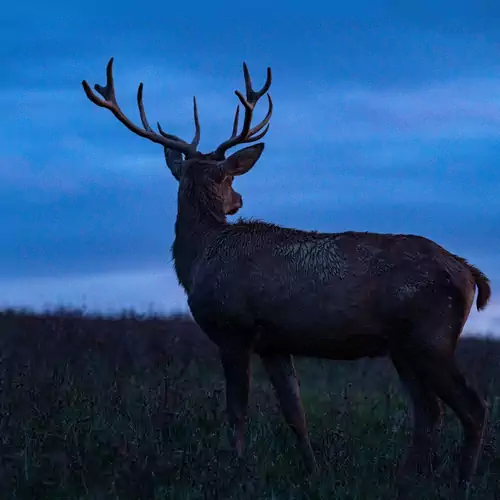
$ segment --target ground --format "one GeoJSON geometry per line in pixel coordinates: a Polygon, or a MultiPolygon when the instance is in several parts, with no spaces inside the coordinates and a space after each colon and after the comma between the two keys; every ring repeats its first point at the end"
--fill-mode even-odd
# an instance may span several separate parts
{"type": "MultiPolygon", "coordinates": [[[[227,450],[222,371],[214,347],[187,317],[141,317],[130,313],[114,318],[91,317],[77,311],[60,311],[44,315],[7,311],[0,314],[0,498],[65,500],[136,499],[392,499],[396,498],[395,470],[410,440],[409,404],[390,363],[384,360],[348,362],[297,360],[304,405],[307,413],[313,447],[319,463],[319,475],[308,479],[292,433],[284,423],[272,390],[257,358],[255,362],[244,458],[237,462],[227,450]]],[[[466,338],[461,341],[457,357],[469,379],[489,401],[490,412],[484,450],[470,497],[482,500],[500,498],[500,455],[495,444],[500,437],[500,342],[466,338]]],[[[405,498],[455,498],[453,491],[461,432],[456,418],[448,410],[438,449],[440,461],[432,481],[419,480],[412,485],[405,498]]]]}

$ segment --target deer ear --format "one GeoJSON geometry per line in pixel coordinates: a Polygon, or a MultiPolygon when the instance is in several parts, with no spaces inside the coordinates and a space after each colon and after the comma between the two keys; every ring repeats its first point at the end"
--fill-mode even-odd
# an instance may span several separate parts
{"type": "Polygon", "coordinates": [[[168,167],[175,178],[179,181],[181,177],[183,160],[182,153],[177,151],[166,148],[164,148],[165,158],[168,167]]]}
{"type": "Polygon", "coordinates": [[[252,168],[261,155],[264,149],[264,143],[258,143],[258,144],[247,147],[234,153],[223,162],[223,168],[228,175],[237,176],[244,174],[252,168]]]}

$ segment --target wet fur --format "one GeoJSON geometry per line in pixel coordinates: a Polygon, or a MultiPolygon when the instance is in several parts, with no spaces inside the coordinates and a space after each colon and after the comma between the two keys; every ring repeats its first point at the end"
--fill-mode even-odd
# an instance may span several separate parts
{"type": "Polygon", "coordinates": [[[108,64],[106,86],[94,85],[101,98],[93,93],[86,81],[82,82],[85,93],[94,104],[108,109],[133,132],[164,146],[166,163],[179,185],[178,206],[173,253],[176,273],[188,296],[188,303],[194,318],[207,335],[218,345],[226,383],[226,394],[230,444],[239,456],[243,454],[244,431],[251,375],[251,359],[253,352],[259,354],[280,402],[284,417],[294,432],[308,468],[314,471],[316,463],[309,439],[293,357],[297,355],[343,359],[354,359],[365,356],[389,356],[412,401],[414,418],[413,443],[402,471],[416,464],[418,472],[427,469],[434,435],[440,419],[442,400],[457,414],[465,433],[458,476],[463,484],[468,483],[475,471],[481,447],[486,415],[486,404],[466,382],[454,359],[455,346],[472,307],[476,286],[478,290],[477,309],[486,307],[491,293],[488,278],[475,267],[426,238],[416,236],[350,232],[329,234],[283,228],[269,223],[244,221],[228,225],[225,215],[236,213],[242,205],[242,196],[231,188],[234,177],[248,173],[263,152],[264,143],[253,144],[225,157],[226,150],[238,144],[253,142],[266,135],[272,111],[272,101],[268,93],[268,114],[257,126],[250,128],[253,110],[257,102],[269,89],[271,82],[270,68],[263,88],[256,92],[252,87],[248,69],[244,64],[246,95],[236,93],[245,110],[244,126],[238,135],[238,110],[235,116],[232,136],[211,153],[203,154],[197,150],[200,134],[196,100],[193,101],[196,132],[190,144],[160,129],[157,135],[147,123],[142,103],[142,83],[137,91],[143,129],[135,125],[121,112],[115,97],[111,58],[108,64]]]}
{"type": "Polygon", "coordinates": [[[467,383],[457,368],[454,357],[456,345],[473,303],[476,286],[478,290],[476,308],[483,310],[491,294],[488,278],[475,267],[427,238],[413,235],[358,232],[324,233],[291,229],[260,221],[241,220],[229,225],[223,210],[225,204],[209,169],[196,165],[180,181],[176,230],[173,252],[177,276],[187,293],[189,307],[197,323],[219,347],[226,380],[227,405],[231,441],[238,454],[242,454],[244,422],[247,406],[252,352],[260,355],[278,396],[285,418],[296,434],[307,465],[312,471],[316,467],[301,403],[292,355],[342,359],[387,356],[391,358],[413,403],[414,425],[413,444],[403,470],[415,461],[418,470],[425,469],[431,451],[433,431],[439,419],[441,400],[453,409],[462,422],[465,434],[459,477],[462,483],[469,481],[477,465],[486,414],[486,404],[467,383]]]}

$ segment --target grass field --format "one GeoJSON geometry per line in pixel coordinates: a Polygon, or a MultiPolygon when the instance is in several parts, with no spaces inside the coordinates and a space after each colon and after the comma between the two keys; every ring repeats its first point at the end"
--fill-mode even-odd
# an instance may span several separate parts
{"type": "MultiPolygon", "coordinates": [[[[106,499],[396,499],[395,469],[411,439],[407,400],[389,361],[332,362],[313,360],[297,360],[304,405],[307,412],[312,442],[320,467],[319,476],[307,480],[293,435],[284,423],[271,388],[263,374],[259,360],[255,360],[244,461],[235,461],[226,450],[226,422],[224,412],[224,384],[216,351],[189,319],[128,316],[117,318],[88,317],[78,312],[64,311],[43,315],[8,312],[0,313],[0,499],[100,500],[106,499]]],[[[484,448],[471,499],[500,499],[500,455],[495,444],[500,437],[500,342],[465,338],[460,343],[459,360],[471,382],[488,398],[490,413],[484,448]]],[[[461,430],[456,419],[448,410],[439,442],[439,462],[434,481],[416,481],[408,498],[455,498],[453,490],[461,430]]]]}

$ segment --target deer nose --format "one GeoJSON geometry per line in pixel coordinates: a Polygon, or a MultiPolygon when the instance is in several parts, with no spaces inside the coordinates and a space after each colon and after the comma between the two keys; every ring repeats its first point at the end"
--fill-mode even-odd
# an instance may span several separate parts
{"type": "Polygon", "coordinates": [[[242,196],[238,193],[237,193],[234,198],[234,205],[235,209],[240,209],[243,205],[243,201],[242,196]]]}

